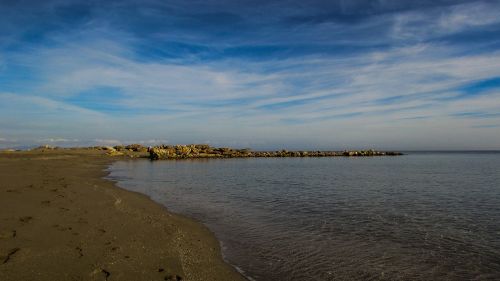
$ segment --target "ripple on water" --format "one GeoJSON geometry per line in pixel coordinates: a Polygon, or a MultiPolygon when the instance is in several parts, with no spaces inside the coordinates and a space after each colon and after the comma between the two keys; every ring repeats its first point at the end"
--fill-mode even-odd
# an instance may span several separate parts
{"type": "Polygon", "coordinates": [[[400,157],[352,159],[348,158],[264,159],[238,159],[203,161],[125,161],[112,164],[110,177],[118,181],[121,187],[147,194],[170,209],[199,219],[211,228],[224,245],[223,251],[227,259],[256,280],[410,280],[429,280],[500,279],[500,165],[500,155],[476,154],[416,154],[400,157]]]}

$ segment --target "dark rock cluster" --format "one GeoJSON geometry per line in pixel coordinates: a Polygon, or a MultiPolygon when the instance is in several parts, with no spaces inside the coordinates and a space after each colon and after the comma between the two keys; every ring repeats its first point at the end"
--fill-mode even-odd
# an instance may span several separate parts
{"type": "Polygon", "coordinates": [[[403,155],[398,152],[383,152],[372,150],[342,151],[289,151],[285,150],[273,151],[252,151],[249,149],[236,149],[224,147],[220,148],[216,148],[205,144],[193,144],[189,145],[162,145],[149,148],[150,158],[154,160],[163,159],[203,158],[232,158],[255,157],[315,157],[356,156],[390,156],[403,155]]]}
{"type": "Polygon", "coordinates": [[[122,145],[114,146],[113,148],[118,151],[122,152],[126,151],[139,152],[148,152],[148,148],[140,144],[131,144],[126,146],[122,145]]]}

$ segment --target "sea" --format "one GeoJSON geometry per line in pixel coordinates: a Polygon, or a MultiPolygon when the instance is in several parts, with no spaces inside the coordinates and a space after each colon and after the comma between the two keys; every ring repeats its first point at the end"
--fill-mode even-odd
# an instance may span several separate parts
{"type": "Polygon", "coordinates": [[[278,280],[500,280],[500,152],[407,152],[404,156],[368,157],[293,158],[196,159],[152,161],[146,159],[114,162],[109,168],[109,178],[125,189],[145,194],[171,211],[196,219],[207,226],[219,239],[225,260],[236,268],[250,280],[261,281],[278,280]]]}

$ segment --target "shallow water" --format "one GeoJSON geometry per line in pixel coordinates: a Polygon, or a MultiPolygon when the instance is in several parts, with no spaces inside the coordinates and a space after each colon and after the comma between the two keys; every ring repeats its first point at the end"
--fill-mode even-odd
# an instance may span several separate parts
{"type": "Polygon", "coordinates": [[[500,280],[500,154],[460,153],[419,153],[396,157],[348,158],[269,158],[160,161],[137,160],[117,162],[110,167],[110,178],[117,180],[120,187],[146,194],[172,211],[196,218],[206,224],[223,244],[223,252],[229,262],[243,270],[246,275],[256,280],[444,280],[485,279],[500,280]]]}

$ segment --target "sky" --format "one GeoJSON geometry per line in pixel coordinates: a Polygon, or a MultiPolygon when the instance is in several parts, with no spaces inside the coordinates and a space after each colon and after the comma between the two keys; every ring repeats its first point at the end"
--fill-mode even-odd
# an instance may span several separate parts
{"type": "Polygon", "coordinates": [[[0,148],[35,146],[45,144],[58,146],[107,145],[126,143],[158,144],[207,143],[216,146],[248,147],[255,149],[329,149],[336,150],[365,148],[407,150],[499,150],[500,144],[500,1],[398,0],[337,0],[239,1],[227,0],[179,1],[161,0],[87,1],[63,0],[29,1],[0,0],[0,148]]]}

